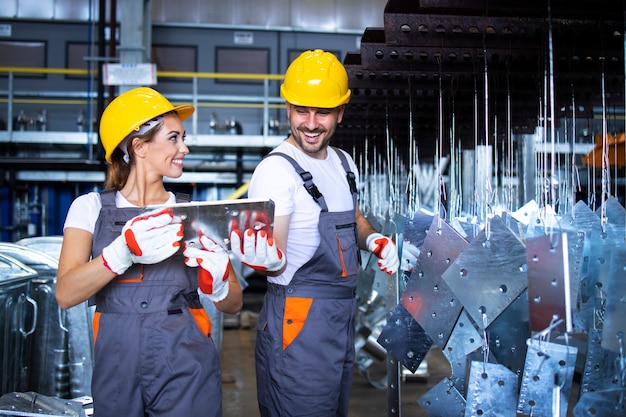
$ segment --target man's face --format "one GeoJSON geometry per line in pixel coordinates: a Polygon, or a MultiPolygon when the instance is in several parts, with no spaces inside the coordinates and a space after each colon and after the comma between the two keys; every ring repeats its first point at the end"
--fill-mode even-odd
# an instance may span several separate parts
{"type": "Polygon", "coordinates": [[[293,140],[293,144],[299,148],[304,152],[315,158],[322,159],[326,158],[327,148],[338,124],[342,121],[344,110],[344,105],[331,109],[321,108],[297,106],[287,103],[286,106],[293,140]]]}

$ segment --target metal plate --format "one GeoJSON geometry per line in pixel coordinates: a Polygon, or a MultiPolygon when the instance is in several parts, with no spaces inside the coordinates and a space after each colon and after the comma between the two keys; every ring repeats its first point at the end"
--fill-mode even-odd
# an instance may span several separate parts
{"type": "Polygon", "coordinates": [[[385,348],[389,354],[414,374],[430,349],[433,345],[433,341],[428,335],[406,310],[401,304],[397,304],[391,313],[380,335],[377,340],[379,344],[385,348]]]}
{"type": "Polygon", "coordinates": [[[616,389],[587,393],[582,394],[573,411],[575,417],[624,417],[626,414],[626,404],[623,400],[626,396],[626,389],[616,389]]]}
{"type": "Polygon", "coordinates": [[[540,332],[547,328],[556,320],[561,319],[562,323],[552,329],[563,333],[572,331],[572,323],[570,289],[568,237],[567,233],[555,234],[539,236],[526,239],[527,259],[528,292],[530,319],[530,330],[534,332],[540,332]]]}
{"type": "MultiPolygon", "coordinates": [[[[625,226],[626,222],[626,210],[619,202],[616,198],[611,196],[607,198],[604,204],[605,216],[609,224],[613,224],[619,226],[625,226]]],[[[596,214],[599,218],[601,215],[601,207],[596,208],[596,214]]]]}
{"type": "Polygon", "coordinates": [[[206,235],[227,247],[230,239],[230,231],[236,228],[243,232],[247,228],[258,230],[264,228],[271,236],[274,219],[274,202],[267,199],[240,199],[236,200],[223,200],[211,202],[196,202],[146,206],[145,211],[169,207],[173,209],[174,215],[182,217],[184,228],[184,241],[193,242],[197,240],[197,233],[200,229],[206,235]]]}
{"type": "Polygon", "coordinates": [[[520,392],[517,412],[525,415],[548,416],[566,416],[578,349],[572,345],[568,346],[535,339],[529,339],[525,365],[520,392]]]}
{"type": "Polygon", "coordinates": [[[602,258],[602,246],[601,241],[602,231],[602,227],[600,219],[584,202],[578,201],[574,206],[569,214],[563,217],[560,223],[564,231],[579,233],[584,235],[584,241],[582,253],[583,262],[580,266],[580,282],[581,280],[580,295],[584,303],[588,298],[598,296],[596,285],[599,279],[600,271],[598,260],[602,258]]]}
{"type": "Polygon", "coordinates": [[[481,350],[484,344],[484,340],[482,336],[476,329],[472,321],[465,310],[463,308],[445,347],[442,351],[450,363],[451,371],[450,381],[462,395],[465,395],[466,389],[468,366],[469,361],[468,356],[474,352],[481,350]]]}
{"type": "Polygon", "coordinates": [[[615,381],[617,380],[618,370],[617,366],[619,357],[618,353],[605,349],[601,346],[602,336],[602,330],[598,329],[591,329],[588,334],[588,343],[587,352],[581,386],[581,393],[594,392],[612,388],[615,388],[615,381]]]}
{"type": "Polygon", "coordinates": [[[463,415],[466,403],[463,397],[453,385],[448,378],[445,378],[419,398],[417,402],[426,412],[429,417],[458,417],[463,415]]]}
{"type": "Polygon", "coordinates": [[[516,417],[516,410],[518,386],[518,377],[505,367],[499,364],[472,361],[470,367],[466,409],[465,410],[465,417],[481,416],[484,417],[516,417]]]}
{"type": "Polygon", "coordinates": [[[442,275],[443,279],[455,295],[461,302],[481,330],[487,327],[527,288],[526,261],[526,249],[522,242],[515,236],[499,217],[495,217],[489,220],[489,227],[482,231],[455,260],[452,264],[442,275]]]}
{"type": "Polygon", "coordinates": [[[441,349],[445,345],[461,310],[462,305],[442,279],[441,275],[468,245],[467,241],[439,217],[434,217],[412,274],[401,297],[401,303],[437,344],[441,349]]]}
{"type": "Polygon", "coordinates": [[[618,249],[614,249],[609,259],[610,268],[609,281],[607,286],[606,303],[602,336],[602,347],[615,352],[623,352],[626,346],[626,322],[623,317],[626,317],[626,248],[623,247],[618,249]]]}
{"type": "Polygon", "coordinates": [[[527,346],[526,341],[531,335],[529,327],[528,292],[524,291],[519,297],[504,310],[502,314],[495,319],[487,329],[487,336],[489,343],[490,352],[499,363],[518,375],[520,379],[523,372],[527,346]]]}

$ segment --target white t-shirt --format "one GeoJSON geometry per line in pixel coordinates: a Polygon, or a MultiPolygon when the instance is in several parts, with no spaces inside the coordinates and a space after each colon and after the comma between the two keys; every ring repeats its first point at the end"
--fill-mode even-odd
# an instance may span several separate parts
{"type": "MultiPolygon", "coordinates": [[[[71,204],[64,224],[64,229],[70,227],[85,230],[93,234],[95,229],[95,225],[101,209],[102,205],[99,192],[91,192],[86,194],[78,196],[71,204]]],[[[115,201],[116,207],[121,208],[137,207],[129,202],[118,190],[115,196],[115,201]]],[[[175,203],[176,199],[174,194],[170,192],[170,196],[167,203],[175,203]]]]}
{"type": "MultiPolygon", "coordinates": [[[[267,278],[269,282],[284,285],[288,285],[296,271],[312,257],[320,242],[318,227],[320,208],[304,187],[302,180],[288,160],[279,156],[273,156],[260,161],[252,176],[248,192],[249,198],[269,198],[275,202],[275,216],[291,215],[286,254],[288,262],[286,269],[280,276],[267,278]]],[[[323,160],[313,158],[304,153],[288,142],[283,142],[274,150],[292,156],[304,169],[312,174],[313,182],[324,196],[330,212],[348,211],[354,208],[351,192],[346,177],[346,173],[337,154],[333,149],[329,149],[327,158],[323,160]]],[[[342,151],[346,155],[350,168],[355,175],[358,183],[358,171],[351,157],[342,151]]]]}

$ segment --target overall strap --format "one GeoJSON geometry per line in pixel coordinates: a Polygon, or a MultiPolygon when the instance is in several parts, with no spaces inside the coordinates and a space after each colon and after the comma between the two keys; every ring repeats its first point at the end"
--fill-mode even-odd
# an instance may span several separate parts
{"type": "Polygon", "coordinates": [[[320,207],[322,212],[328,212],[328,208],[326,203],[324,197],[317,187],[313,182],[313,178],[311,173],[305,170],[299,165],[297,161],[290,156],[286,154],[279,152],[272,152],[265,156],[263,159],[273,155],[284,157],[288,161],[289,161],[296,171],[299,174],[303,181],[303,185],[307,191],[320,207]]]}
{"type": "Polygon", "coordinates": [[[100,193],[101,203],[102,201],[102,207],[115,207],[115,200],[116,192],[117,190],[113,188],[109,188],[109,189],[102,190],[100,193]]]}
{"type": "Polygon", "coordinates": [[[344,153],[339,149],[334,147],[330,147],[336,152],[340,159],[343,167],[346,172],[346,176],[350,189],[353,194],[358,194],[356,183],[356,178],[355,174],[351,170],[346,157],[344,153]]]}

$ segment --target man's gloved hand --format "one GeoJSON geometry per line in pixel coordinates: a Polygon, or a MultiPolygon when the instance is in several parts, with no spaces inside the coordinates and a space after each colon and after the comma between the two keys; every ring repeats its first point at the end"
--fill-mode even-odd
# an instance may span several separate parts
{"type": "Polygon", "coordinates": [[[417,259],[421,252],[419,248],[407,241],[403,241],[402,244],[401,267],[402,270],[408,272],[412,272],[416,264],[417,259]]]}
{"type": "Polygon", "coordinates": [[[281,270],[286,263],[286,259],[282,251],[276,245],[273,238],[268,238],[267,232],[263,229],[257,232],[251,228],[244,231],[243,242],[240,230],[233,230],[230,235],[231,249],[234,255],[245,265],[257,271],[266,271],[273,272],[281,270]]]}
{"type": "Polygon", "coordinates": [[[372,233],[367,237],[366,242],[368,248],[373,254],[379,258],[378,264],[381,271],[386,272],[390,275],[397,271],[400,263],[397,248],[394,242],[389,238],[379,233],[372,233]]]}
{"type": "Polygon", "coordinates": [[[170,208],[165,208],[142,214],[131,219],[125,225],[120,236],[102,250],[102,256],[105,266],[117,275],[124,273],[133,263],[154,264],[162,261],[170,257],[178,250],[183,234],[183,225],[180,219],[175,218],[170,208]]]}
{"type": "Polygon", "coordinates": [[[199,267],[198,284],[200,291],[207,295],[211,301],[216,302],[222,301],[228,295],[229,287],[228,283],[230,260],[228,252],[213,240],[199,231],[199,235],[200,247],[184,244],[183,253],[185,257],[185,264],[190,267],[199,267]]]}

